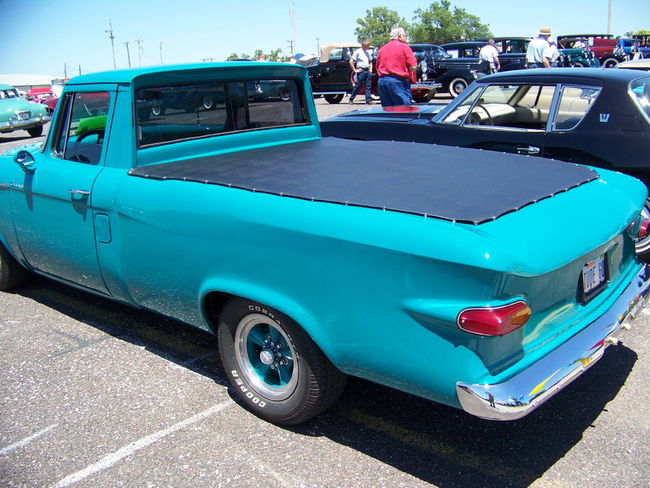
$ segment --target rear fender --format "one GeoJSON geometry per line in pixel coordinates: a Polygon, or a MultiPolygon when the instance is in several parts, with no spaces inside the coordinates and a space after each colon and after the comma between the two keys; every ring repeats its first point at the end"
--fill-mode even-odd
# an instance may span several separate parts
{"type": "Polygon", "coordinates": [[[329,347],[331,341],[329,336],[314,315],[301,304],[294,299],[260,284],[248,282],[232,278],[222,277],[213,277],[204,281],[200,290],[200,307],[201,313],[209,329],[215,334],[217,325],[208,312],[207,297],[212,293],[219,293],[254,301],[274,309],[288,316],[298,323],[319,347],[326,356],[336,365],[338,358],[335,348],[329,347]]]}

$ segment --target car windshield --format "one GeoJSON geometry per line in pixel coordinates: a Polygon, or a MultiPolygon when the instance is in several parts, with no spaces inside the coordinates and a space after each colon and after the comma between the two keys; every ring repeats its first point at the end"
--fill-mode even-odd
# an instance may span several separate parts
{"type": "Polygon", "coordinates": [[[6,99],[16,98],[20,97],[16,89],[7,89],[3,90],[0,90],[0,99],[6,99]]]}
{"type": "Polygon", "coordinates": [[[630,94],[639,109],[643,114],[647,121],[650,122],[650,76],[646,76],[632,81],[630,84],[630,94]]]}

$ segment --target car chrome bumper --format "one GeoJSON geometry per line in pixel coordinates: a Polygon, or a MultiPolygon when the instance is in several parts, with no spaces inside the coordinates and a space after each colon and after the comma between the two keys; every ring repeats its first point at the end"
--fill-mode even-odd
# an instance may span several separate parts
{"type": "Polygon", "coordinates": [[[24,120],[9,120],[9,121],[0,123],[0,132],[9,132],[14,130],[18,130],[26,128],[30,128],[37,125],[46,123],[46,122],[50,121],[51,117],[44,115],[39,115],[39,116],[24,120]]]}
{"type": "Polygon", "coordinates": [[[528,414],[574,380],[602,357],[607,346],[619,341],[612,335],[622,328],[629,328],[628,321],[632,320],[645,304],[650,286],[648,267],[644,265],[616,301],[604,314],[566,342],[523,371],[502,383],[494,384],[470,384],[459,381],[456,385],[457,395],[463,409],[468,413],[485,419],[496,420],[516,420],[528,414]]]}

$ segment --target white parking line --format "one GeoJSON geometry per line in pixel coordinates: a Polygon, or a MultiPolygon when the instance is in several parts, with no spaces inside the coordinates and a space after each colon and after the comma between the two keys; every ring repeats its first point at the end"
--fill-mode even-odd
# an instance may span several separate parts
{"type": "Polygon", "coordinates": [[[45,428],[26,438],[18,442],[4,448],[0,449],[0,455],[3,455],[18,448],[22,447],[53,429],[58,425],[54,424],[45,428]]]}
{"type": "Polygon", "coordinates": [[[192,424],[202,420],[235,403],[231,400],[228,401],[221,403],[182,421],[167,428],[133,442],[103,457],[97,462],[58,481],[52,488],[62,488],[67,487],[96,473],[109,468],[124,458],[162,439],[167,436],[192,424]]]}

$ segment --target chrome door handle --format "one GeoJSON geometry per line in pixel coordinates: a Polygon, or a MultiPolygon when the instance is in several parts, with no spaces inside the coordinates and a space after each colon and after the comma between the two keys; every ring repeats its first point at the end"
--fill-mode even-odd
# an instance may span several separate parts
{"type": "Polygon", "coordinates": [[[532,155],[537,155],[541,152],[539,147],[531,146],[527,146],[529,147],[518,147],[515,149],[519,152],[520,152],[532,155]]]}
{"type": "Polygon", "coordinates": [[[68,191],[73,195],[87,196],[90,195],[90,191],[85,190],[73,189],[72,189],[68,191]]]}

